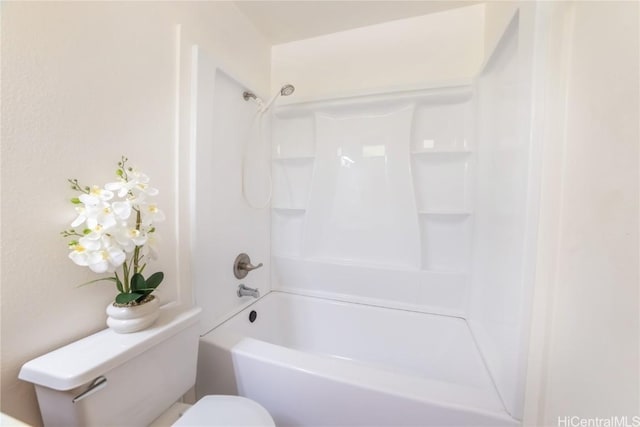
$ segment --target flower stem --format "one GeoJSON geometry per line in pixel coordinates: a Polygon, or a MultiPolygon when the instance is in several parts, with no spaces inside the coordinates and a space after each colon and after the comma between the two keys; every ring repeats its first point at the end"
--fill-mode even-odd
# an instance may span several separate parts
{"type": "MultiPolygon", "coordinates": [[[[140,250],[141,246],[136,246],[134,252],[133,258],[134,268],[134,274],[140,273],[139,272],[140,250]]],[[[139,209],[136,209],[136,230],[140,231],[141,227],[141,214],[139,209]]]]}

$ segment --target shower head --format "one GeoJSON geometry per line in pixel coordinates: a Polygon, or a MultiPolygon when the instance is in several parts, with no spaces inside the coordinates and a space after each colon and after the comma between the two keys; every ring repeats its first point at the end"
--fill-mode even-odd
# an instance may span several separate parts
{"type": "Polygon", "coordinates": [[[280,95],[284,96],[288,96],[292,94],[295,90],[295,88],[293,85],[289,84],[284,84],[280,91],[280,95]]]}
{"type": "Polygon", "coordinates": [[[271,106],[274,102],[278,96],[288,96],[292,94],[295,90],[294,86],[290,84],[285,84],[281,87],[280,91],[275,94],[269,101],[266,105],[260,107],[262,112],[266,112],[271,106]]]}

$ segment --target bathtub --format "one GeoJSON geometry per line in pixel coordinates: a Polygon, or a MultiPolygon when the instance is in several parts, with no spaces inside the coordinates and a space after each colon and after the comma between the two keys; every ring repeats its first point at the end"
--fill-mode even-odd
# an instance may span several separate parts
{"type": "Polygon", "coordinates": [[[238,394],[259,402],[270,412],[279,427],[292,426],[516,426],[521,424],[506,413],[464,319],[349,303],[273,291],[201,338],[196,389],[198,397],[209,394],[238,394]]]}

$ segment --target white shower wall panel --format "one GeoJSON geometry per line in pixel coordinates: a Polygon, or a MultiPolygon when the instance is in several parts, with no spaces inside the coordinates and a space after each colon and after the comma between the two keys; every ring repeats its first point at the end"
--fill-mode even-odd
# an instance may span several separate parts
{"type": "Polygon", "coordinates": [[[468,291],[468,273],[472,215],[473,116],[471,89],[467,86],[457,86],[289,105],[277,109],[274,117],[272,143],[274,195],[272,220],[273,262],[273,288],[370,303],[459,316],[464,315],[468,291]]]}
{"type": "Polygon", "coordinates": [[[316,114],[316,136],[317,140],[316,165],[307,214],[307,230],[304,243],[305,254],[314,259],[352,262],[361,264],[407,268],[419,266],[420,244],[414,196],[412,191],[410,170],[408,166],[410,133],[413,107],[409,106],[386,114],[361,113],[356,110],[338,115],[316,114]]]}
{"type": "Polygon", "coordinates": [[[468,321],[507,410],[514,417],[521,419],[525,378],[529,313],[533,282],[533,255],[527,250],[536,242],[537,198],[536,181],[531,180],[540,166],[535,155],[537,148],[532,137],[531,89],[532,85],[531,66],[532,56],[533,14],[520,11],[513,19],[475,84],[477,103],[477,144],[474,229],[472,249],[473,257],[469,314],[468,321]]]}
{"type": "Polygon", "coordinates": [[[423,247],[422,252],[422,265],[424,269],[438,271],[466,271],[469,260],[469,254],[471,239],[471,215],[463,214],[438,214],[420,215],[423,247]]]}
{"type": "Polygon", "coordinates": [[[271,145],[273,149],[272,156],[275,159],[282,158],[286,159],[291,158],[308,157],[313,155],[315,151],[315,121],[313,116],[309,114],[291,117],[286,120],[278,120],[273,123],[273,139],[275,143],[271,145]]]}
{"type": "Polygon", "coordinates": [[[457,155],[445,152],[441,153],[436,152],[422,155],[417,153],[414,157],[413,172],[416,183],[416,193],[419,210],[423,212],[466,211],[470,205],[469,182],[470,157],[461,153],[457,155]]]}
{"type": "Polygon", "coordinates": [[[299,257],[301,254],[301,238],[304,227],[304,210],[299,209],[279,208],[274,208],[272,214],[272,235],[271,244],[273,253],[279,256],[299,257]]]}
{"type": "Polygon", "coordinates": [[[265,267],[254,272],[244,283],[265,293],[269,291],[270,262],[270,208],[256,209],[249,206],[242,193],[243,179],[254,204],[264,203],[269,191],[263,184],[268,181],[269,145],[259,139],[256,104],[243,99],[242,94],[246,87],[223,70],[214,58],[198,47],[194,47],[193,79],[192,86],[193,113],[197,115],[192,130],[190,173],[193,179],[192,194],[192,263],[193,285],[196,303],[205,308],[202,315],[201,332],[206,332],[250,302],[237,297],[236,291],[239,281],[234,277],[232,268],[235,257],[242,252],[249,254],[254,263],[264,262],[265,267]],[[243,178],[243,161],[248,164],[243,178]]]}
{"type": "Polygon", "coordinates": [[[379,306],[396,308],[461,317],[465,316],[465,308],[467,300],[467,275],[459,273],[412,269],[403,270],[370,266],[354,265],[346,263],[333,263],[303,259],[298,256],[273,256],[272,282],[273,287],[281,290],[328,298],[357,302],[379,306]]]}
{"type": "Polygon", "coordinates": [[[273,195],[272,206],[275,208],[305,210],[307,206],[312,179],[313,165],[313,158],[309,157],[290,157],[275,160],[272,165],[273,195]]]}
{"type": "Polygon", "coordinates": [[[460,99],[451,98],[450,103],[438,104],[427,104],[417,106],[415,113],[416,118],[414,122],[412,151],[417,152],[428,150],[469,150],[471,142],[470,138],[473,133],[473,107],[470,94],[460,99]]]}

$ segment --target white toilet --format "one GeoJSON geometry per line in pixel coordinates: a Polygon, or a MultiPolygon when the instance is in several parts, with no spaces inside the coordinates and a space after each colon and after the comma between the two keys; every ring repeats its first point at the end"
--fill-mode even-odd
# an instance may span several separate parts
{"type": "Polygon", "coordinates": [[[73,343],[28,362],[21,369],[19,378],[35,385],[38,400],[45,426],[173,426],[275,426],[270,414],[256,402],[240,396],[206,396],[190,407],[177,401],[195,385],[199,336],[198,331],[199,308],[185,309],[162,307],[159,319],[150,329],[132,334],[119,334],[107,329],[73,343]]]}

